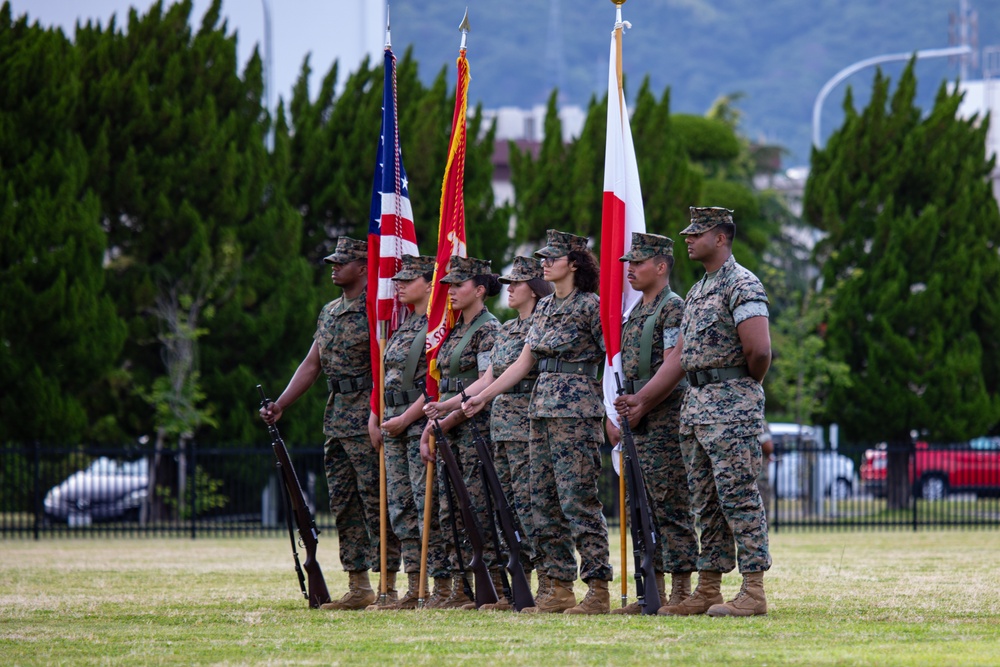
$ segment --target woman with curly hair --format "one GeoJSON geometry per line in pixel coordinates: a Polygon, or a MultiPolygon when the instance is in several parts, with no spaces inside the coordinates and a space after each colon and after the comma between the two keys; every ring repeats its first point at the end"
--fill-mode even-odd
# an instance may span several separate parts
{"type": "Polygon", "coordinates": [[[545,613],[602,614],[611,611],[607,583],[612,579],[607,528],[597,490],[604,410],[598,372],[605,355],[598,299],[599,270],[597,260],[587,248],[588,238],[549,229],[547,245],[535,253],[542,258],[543,278],[554,283],[555,292],[539,301],[521,355],[500,377],[462,406],[468,417],[488,406],[496,396],[518,384],[537,363],[539,373],[530,402],[529,464],[534,544],[540,559],[539,571],[549,579],[549,592],[536,600],[536,606],[523,610],[545,613]],[[579,576],[589,585],[585,599],[578,605],[572,588],[578,571],[574,549],[580,556],[579,576]]]}

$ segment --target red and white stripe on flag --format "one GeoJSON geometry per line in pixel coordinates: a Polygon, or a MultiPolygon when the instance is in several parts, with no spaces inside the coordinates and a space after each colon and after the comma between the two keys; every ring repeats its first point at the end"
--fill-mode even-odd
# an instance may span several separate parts
{"type": "Polygon", "coordinates": [[[370,349],[373,377],[373,388],[370,404],[374,413],[381,416],[382,390],[384,375],[381,341],[386,341],[402,322],[406,308],[399,302],[396,286],[391,279],[401,268],[403,254],[418,255],[412,208],[408,194],[407,179],[399,145],[397,104],[395,94],[395,59],[389,47],[384,53],[384,83],[381,131],[373,178],[368,237],[368,284],[366,297],[370,335],[370,349]]]}
{"type": "Polygon", "coordinates": [[[613,34],[610,54],[605,171],[602,218],[601,271],[601,316],[607,354],[603,384],[607,415],[617,424],[617,413],[612,405],[617,392],[615,373],[621,374],[621,338],[623,321],[631,310],[639,301],[641,294],[633,289],[626,280],[627,264],[619,260],[630,249],[632,232],[645,232],[644,212],[637,165],[627,109],[618,74],[616,39],[613,34]]]}

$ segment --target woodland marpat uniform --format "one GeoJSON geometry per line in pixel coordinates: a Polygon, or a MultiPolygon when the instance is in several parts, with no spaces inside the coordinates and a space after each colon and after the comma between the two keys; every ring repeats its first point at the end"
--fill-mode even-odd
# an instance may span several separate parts
{"type": "MultiPolygon", "coordinates": [[[[687,389],[681,413],[682,446],[688,471],[692,507],[700,517],[702,531],[698,571],[729,572],[738,564],[741,573],[766,571],[771,565],[766,518],[756,480],[761,464],[761,453],[758,435],[763,431],[764,395],[761,383],[747,375],[687,389]]],[[[745,367],[746,360],[736,326],[750,317],[767,316],[767,297],[759,279],[730,256],[714,274],[708,274],[688,292],[682,325],[683,347],[679,363],[686,372],[745,367]]]]}
{"type": "Polygon", "coordinates": [[[604,412],[601,389],[596,377],[605,355],[598,296],[574,289],[564,300],[551,294],[539,301],[526,342],[539,363],[539,372],[529,410],[532,510],[536,544],[545,574],[558,581],[574,581],[578,575],[574,544],[580,556],[580,579],[612,580],[606,522],[597,493],[597,481],[600,469],[600,448],[604,440],[601,422],[604,412]],[[556,361],[562,370],[546,370],[556,361]],[[568,372],[574,365],[579,372],[568,372]]]}
{"type": "MultiPolygon", "coordinates": [[[[379,568],[379,463],[367,432],[370,393],[372,387],[367,313],[364,291],[360,296],[349,300],[342,296],[326,305],[320,314],[314,339],[319,348],[321,367],[327,378],[330,391],[324,418],[324,431],[327,437],[324,449],[324,460],[330,495],[330,506],[338,531],[341,561],[345,569],[352,572],[379,568]]],[[[389,529],[387,546],[389,570],[399,570],[400,543],[389,529]]]]}

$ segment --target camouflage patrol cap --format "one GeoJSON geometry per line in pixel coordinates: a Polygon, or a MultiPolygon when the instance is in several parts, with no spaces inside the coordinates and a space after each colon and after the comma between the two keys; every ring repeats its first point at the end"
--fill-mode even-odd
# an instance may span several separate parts
{"type": "Polygon", "coordinates": [[[525,282],[534,279],[543,277],[543,273],[540,260],[522,256],[516,256],[514,260],[511,272],[499,278],[499,283],[508,284],[515,282],[525,282]]]}
{"type": "Polygon", "coordinates": [[[551,229],[547,231],[547,245],[534,253],[536,256],[544,258],[556,258],[564,256],[575,250],[587,250],[588,239],[589,238],[551,229]]]}
{"type": "Polygon", "coordinates": [[[631,247],[628,253],[620,258],[620,262],[633,261],[643,261],[656,256],[673,256],[673,240],[661,235],[632,232],[631,247]]]}
{"type": "Polygon", "coordinates": [[[357,260],[367,260],[367,241],[350,238],[345,236],[342,236],[337,239],[337,243],[335,252],[325,257],[324,262],[332,264],[343,264],[357,260]]]}
{"type": "Polygon", "coordinates": [[[411,281],[434,271],[436,258],[432,256],[425,256],[403,255],[401,259],[402,261],[402,268],[390,279],[396,281],[411,281]]]}
{"type": "Polygon", "coordinates": [[[722,207],[690,207],[690,216],[691,224],[679,233],[682,235],[695,235],[703,233],[712,229],[719,225],[724,223],[735,224],[732,217],[733,211],[722,207]]]}
{"type": "Polygon", "coordinates": [[[448,272],[446,276],[440,280],[441,283],[450,284],[457,284],[473,278],[478,275],[491,275],[491,261],[469,257],[452,256],[450,259],[448,272]]]}

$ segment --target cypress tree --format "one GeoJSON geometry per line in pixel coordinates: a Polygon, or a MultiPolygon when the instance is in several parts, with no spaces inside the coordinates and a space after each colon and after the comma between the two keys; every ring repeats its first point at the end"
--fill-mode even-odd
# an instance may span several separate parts
{"type": "Polygon", "coordinates": [[[569,150],[563,141],[561,120],[558,115],[558,91],[553,90],[548,99],[544,124],[544,136],[536,159],[529,150],[520,148],[513,142],[509,142],[509,149],[512,184],[515,192],[515,214],[517,220],[515,238],[518,244],[543,240],[547,229],[556,228],[566,231],[583,234],[588,233],[580,230],[581,216],[576,214],[578,189],[574,187],[578,181],[575,176],[571,176],[571,167],[575,162],[568,162],[569,150]]]}
{"type": "Polygon", "coordinates": [[[261,62],[255,52],[241,77],[236,66],[236,37],[221,24],[221,1],[213,1],[195,32],[190,26],[191,0],[164,8],[159,1],[143,15],[130,11],[125,31],[113,19],[106,28],[90,23],[76,31],[83,84],[76,122],[92,160],[88,182],[100,198],[101,219],[109,241],[108,283],[120,313],[129,321],[129,339],[120,364],[130,373],[131,392],[104,407],[115,416],[121,436],[163,431],[163,416],[156,417],[147,400],[155,394],[177,406],[174,415],[187,423],[178,429],[189,438],[204,424],[219,423],[229,437],[249,438],[260,433],[253,419],[254,377],[271,377],[289,326],[289,318],[261,319],[308,302],[309,293],[301,291],[302,269],[298,255],[300,229],[297,216],[276,193],[264,141],[270,122],[261,106],[261,62]]]}
{"type": "MultiPolygon", "coordinates": [[[[837,287],[829,315],[828,338],[832,353],[850,367],[854,387],[848,390],[834,388],[830,396],[830,411],[850,439],[872,441],[908,442],[911,431],[935,441],[964,440],[984,433],[1000,421],[1000,363],[995,332],[1000,321],[1000,217],[989,179],[995,161],[984,154],[989,119],[955,117],[962,96],[942,83],[930,113],[924,116],[914,104],[916,81],[912,60],[890,96],[890,80],[877,72],[870,105],[858,113],[849,92],[845,101],[846,120],[823,149],[814,150],[805,199],[805,217],[830,235],[815,249],[825,284],[837,287]]],[[[889,454],[889,500],[894,507],[908,504],[907,456],[889,454]]]]}
{"type": "Polygon", "coordinates": [[[103,258],[107,244],[99,222],[99,200],[87,186],[88,158],[73,128],[80,85],[78,58],[62,32],[28,24],[26,16],[13,20],[9,3],[0,8],[0,286],[0,413],[0,441],[39,439],[67,445],[79,439],[99,438],[104,425],[90,413],[92,396],[106,387],[125,336],[125,328],[104,288],[103,258]]]}

